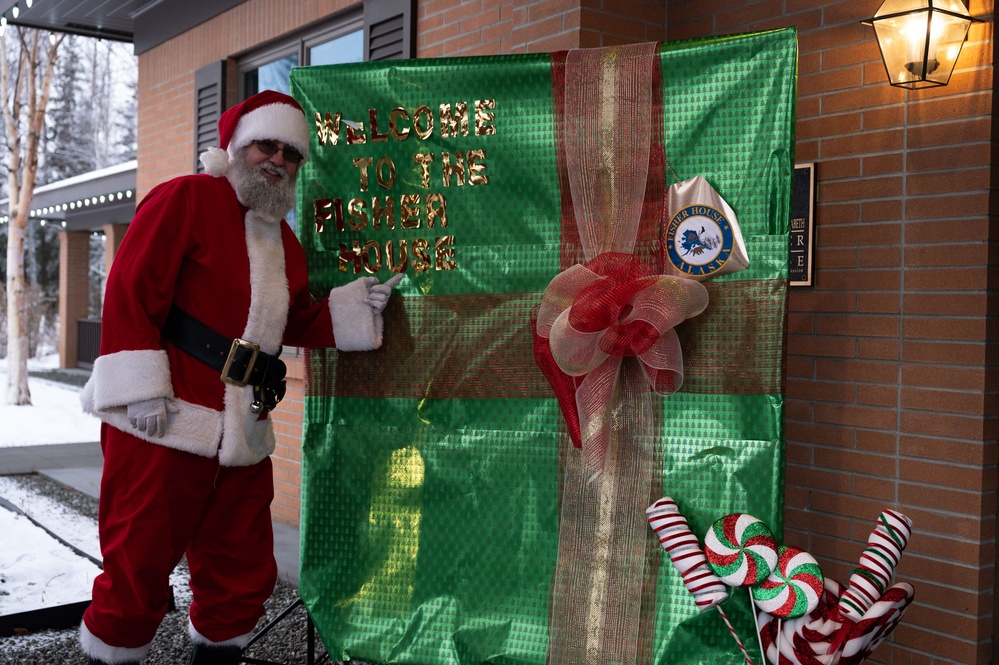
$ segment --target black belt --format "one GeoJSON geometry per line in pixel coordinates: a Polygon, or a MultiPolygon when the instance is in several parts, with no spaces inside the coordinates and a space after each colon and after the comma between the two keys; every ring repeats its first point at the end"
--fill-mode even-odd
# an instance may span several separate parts
{"type": "Polygon", "coordinates": [[[205,364],[220,372],[220,381],[240,387],[251,384],[255,393],[251,408],[254,413],[275,408],[285,393],[286,364],[276,356],[260,351],[259,345],[239,338],[230,338],[217,332],[180,308],[173,306],[161,332],[161,338],[171,343],[205,364]]]}

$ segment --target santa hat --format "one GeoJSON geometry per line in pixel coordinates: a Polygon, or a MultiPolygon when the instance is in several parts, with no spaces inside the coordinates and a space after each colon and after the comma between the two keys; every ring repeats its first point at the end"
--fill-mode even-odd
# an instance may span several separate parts
{"type": "Polygon", "coordinates": [[[218,121],[220,148],[213,147],[199,155],[207,173],[216,177],[224,175],[228,170],[230,161],[239,150],[256,140],[272,140],[281,142],[296,149],[307,159],[309,152],[310,131],[302,107],[289,95],[271,90],[266,90],[250,97],[241,103],[225,111],[218,121]]]}

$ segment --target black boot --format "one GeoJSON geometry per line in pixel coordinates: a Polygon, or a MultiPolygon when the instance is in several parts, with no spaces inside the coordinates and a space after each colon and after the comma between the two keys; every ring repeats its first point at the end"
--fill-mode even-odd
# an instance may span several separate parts
{"type": "Polygon", "coordinates": [[[208,645],[200,643],[195,643],[191,659],[189,665],[237,665],[241,662],[242,648],[237,646],[231,645],[220,646],[218,645],[208,645]]]}

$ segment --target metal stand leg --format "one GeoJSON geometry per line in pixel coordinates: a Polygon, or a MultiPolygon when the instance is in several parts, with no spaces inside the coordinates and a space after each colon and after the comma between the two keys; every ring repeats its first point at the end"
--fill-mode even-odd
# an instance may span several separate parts
{"type": "MultiPolygon", "coordinates": [[[[304,600],[298,598],[255,634],[246,645],[244,652],[268,633],[274,627],[300,606],[304,606],[304,600]]],[[[306,611],[307,661],[308,665],[316,665],[320,663],[332,662],[331,657],[325,651],[320,661],[315,660],[316,640],[315,625],[306,611]]],[[[285,665],[285,664],[267,660],[258,659],[243,655],[240,662],[252,665],[285,665]]]]}

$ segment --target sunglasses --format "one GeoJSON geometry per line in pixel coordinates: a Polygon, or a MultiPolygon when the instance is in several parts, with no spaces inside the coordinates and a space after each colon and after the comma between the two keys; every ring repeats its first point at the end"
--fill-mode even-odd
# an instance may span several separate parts
{"type": "Polygon", "coordinates": [[[269,157],[278,153],[279,151],[283,153],[284,160],[292,164],[297,165],[304,159],[303,155],[293,147],[287,145],[282,148],[276,143],[270,140],[257,140],[253,142],[257,149],[269,157]]]}

